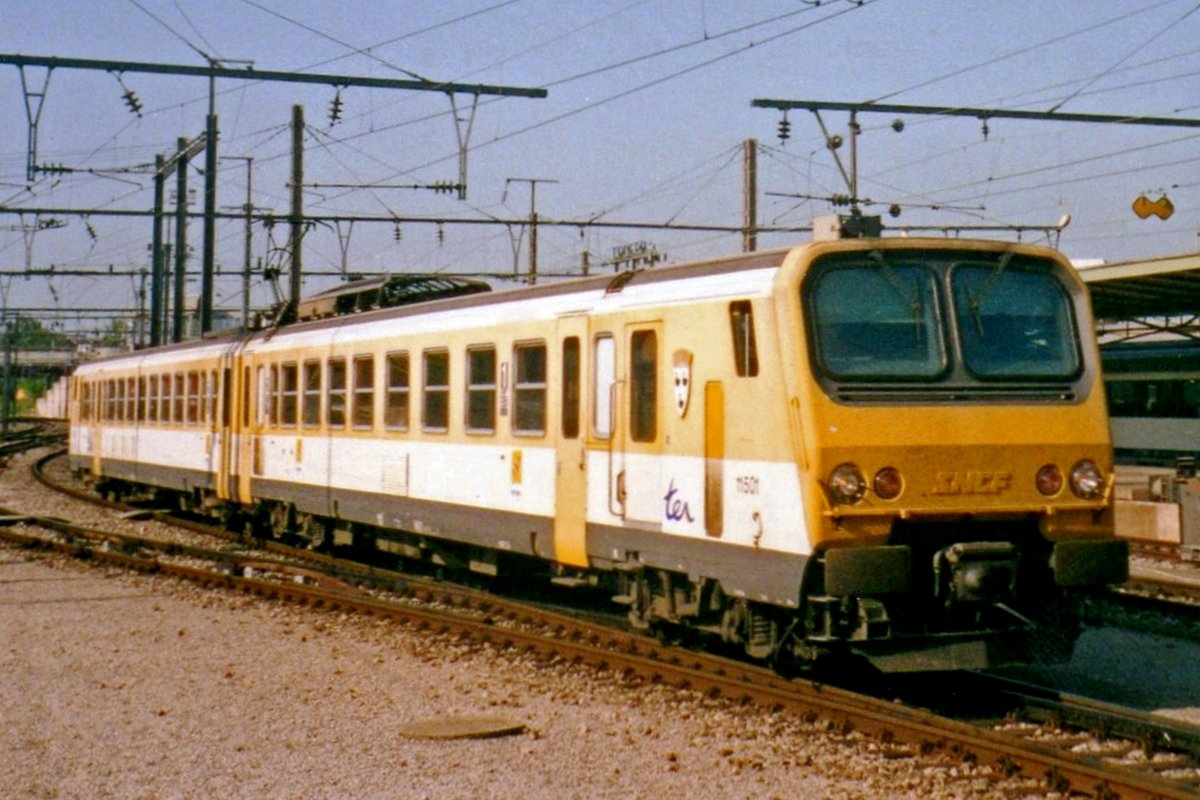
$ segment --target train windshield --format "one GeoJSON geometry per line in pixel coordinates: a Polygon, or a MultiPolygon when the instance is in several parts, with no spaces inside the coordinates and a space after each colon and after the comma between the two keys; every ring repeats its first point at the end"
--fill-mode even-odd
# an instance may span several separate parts
{"type": "Polygon", "coordinates": [[[946,363],[945,348],[941,332],[934,272],[919,264],[872,264],[848,266],[824,272],[816,286],[813,306],[819,335],[820,359],[826,371],[839,378],[885,377],[932,378],[943,372],[946,363]]]}
{"type": "Polygon", "coordinates": [[[806,288],[815,362],[823,376],[835,381],[946,382],[955,383],[1068,380],[1080,374],[1081,360],[1071,297],[1051,261],[1007,254],[995,256],[946,252],[875,251],[826,257],[811,271],[806,288]]]}
{"type": "Polygon", "coordinates": [[[1079,360],[1069,299],[1060,282],[1049,272],[1019,267],[1004,269],[1004,265],[961,264],[953,270],[951,278],[958,329],[966,367],[973,374],[982,378],[1070,378],[1078,372],[1079,360]]]}

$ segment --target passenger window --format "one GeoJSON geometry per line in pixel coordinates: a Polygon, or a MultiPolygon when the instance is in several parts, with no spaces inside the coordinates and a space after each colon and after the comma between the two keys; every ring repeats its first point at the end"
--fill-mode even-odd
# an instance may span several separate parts
{"type": "Polygon", "coordinates": [[[218,378],[216,370],[210,370],[208,378],[208,388],[205,421],[211,424],[215,422],[217,418],[216,413],[216,408],[218,388],[218,378]]]}
{"type": "Polygon", "coordinates": [[[185,373],[177,373],[174,375],[173,420],[175,423],[180,425],[184,424],[185,418],[184,414],[185,404],[185,373]]]}
{"type": "Polygon", "coordinates": [[[425,351],[424,356],[424,372],[423,385],[424,389],[422,426],[426,430],[437,432],[444,432],[448,430],[449,411],[449,353],[443,350],[438,351],[425,351]]]}
{"type": "Polygon", "coordinates": [[[352,416],[353,420],[353,426],[357,429],[369,429],[373,427],[374,419],[374,360],[372,355],[356,356],[353,361],[354,369],[354,387],[352,416]]]}
{"type": "Polygon", "coordinates": [[[187,387],[187,424],[195,426],[199,420],[201,402],[200,379],[200,374],[195,371],[191,371],[187,373],[188,382],[187,387]]]}
{"type": "Polygon", "coordinates": [[[136,379],[132,377],[126,378],[126,396],[125,419],[130,422],[136,421],[136,408],[137,388],[136,379]]]}
{"type": "Polygon", "coordinates": [[[251,381],[251,369],[247,365],[243,370],[241,391],[242,421],[242,428],[250,428],[251,412],[251,396],[252,392],[251,381]]]}
{"type": "Polygon", "coordinates": [[[592,404],[593,412],[592,427],[596,436],[606,440],[612,435],[613,415],[612,393],[615,380],[615,347],[612,335],[606,333],[597,337],[593,344],[593,393],[592,404]]]}
{"type": "Polygon", "coordinates": [[[328,387],[327,402],[327,423],[332,428],[344,428],[346,423],[346,366],[344,358],[329,359],[327,373],[327,383],[328,387]]]}
{"type": "Polygon", "coordinates": [[[280,417],[281,424],[288,427],[294,427],[297,423],[297,408],[299,399],[298,392],[298,366],[294,363],[286,363],[281,366],[280,417]]]}
{"type": "Polygon", "coordinates": [[[147,381],[145,376],[138,377],[138,384],[137,407],[136,418],[139,423],[146,421],[146,407],[147,381]]]}
{"type": "Polygon", "coordinates": [[[223,427],[228,428],[232,422],[232,369],[226,368],[222,370],[221,376],[222,380],[220,389],[221,399],[221,421],[223,427]]]}
{"type": "Polygon", "coordinates": [[[732,339],[735,362],[736,374],[741,377],[758,376],[758,362],[752,308],[750,301],[737,301],[730,304],[729,308],[732,331],[732,339]]]}
{"type": "Polygon", "coordinates": [[[657,347],[656,334],[653,330],[634,331],[630,341],[630,435],[634,442],[653,442],[656,437],[657,407],[657,347]]]}
{"type": "Polygon", "coordinates": [[[546,415],[546,346],[541,343],[518,345],[516,349],[516,377],[514,387],[514,431],[520,434],[544,434],[546,415]]]}
{"type": "Polygon", "coordinates": [[[473,433],[493,433],[495,429],[496,389],[496,352],[494,347],[468,348],[467,423],[467,431],[473,433]]]}
{"type": "Polygon", "coordinates": [[[305,361],[303,368],[303,404],[302,415],[304,427],[311,428],[319,427],[320,421],[321,371],[320,361],[315,360],[305,361]]]}
{"type": "Polygon", "coordinates": [[[409,366],[409,356],[407,352],[402,353],[391,353],[387,355],[387,394],[385,418],[385,427],[394,430],[408,430],[410,395],[409,366]]]}
{"type": "Polygon", "coordinates": [[[148,386],[147,421],[151,423],[157,423],[159,402],[158,396],[159,386],[159,379],[157,375],[150,375],[148,381],[148,386]]]}
{"type": "Polygon", "coordinates": [[[569,439],[578,437],[580,430],[580,342],[578,337],[568,337],[562,341],[562,394],[561,398],[562,414],[561,424],[563,437],[569,439]]]}
{"type": "Polygon", "coordinates": [[[273,427],[279,424],[279,389],[280,385],[279,376],[279,366],[274,364],[270,366],[268,391],[268,405],[269,423],[273,427]]]}

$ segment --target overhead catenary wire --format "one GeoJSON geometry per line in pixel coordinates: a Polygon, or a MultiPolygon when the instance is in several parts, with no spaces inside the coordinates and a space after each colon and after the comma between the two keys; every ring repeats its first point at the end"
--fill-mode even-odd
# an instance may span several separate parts
{"type": "Polygon", "coordinates": [[[1078,36],[1108,27],[1125,23],[1132,18],[1159,8],[1178,2],[1180,0],[1162,0],[1155,4],[1126,12],[1099,22],[1063,34],[1038,41],[962,67],[900,88],[875,97],[868,102],[877,103],[960,76],[979,69],[997,64],[1011,59],[1078,36]]]}

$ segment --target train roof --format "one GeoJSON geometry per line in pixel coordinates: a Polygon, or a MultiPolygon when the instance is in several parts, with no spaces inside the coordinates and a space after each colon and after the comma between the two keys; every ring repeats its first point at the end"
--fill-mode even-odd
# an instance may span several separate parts
{"type": "MultiPolygon", "coordinates": [[[[401,320],[407,332],[481,326],[540,318],[551,319],[566,315],[736,297],[765,296],[771,292],[776,274],[790,254],[802,248],[834,246],[838,240],[827,240],[698,261],[493,291],[480,281],[466,281],[438,275],[406,275],[384,276],[343,285],[311,296],[300,303],[308,318],[247,333],[235,330],[191,341],[99,359],[80,366],[80,371],[109,366],[151,365],[217,357],[247,336],[247,350],[260,352],[310,343],[346,342],[389,334],[401,320]]],[[[1005,250],[1032,249],[1036,246],[987,240],[896,238],[854,240],[860,247],[1005,250]]]]}

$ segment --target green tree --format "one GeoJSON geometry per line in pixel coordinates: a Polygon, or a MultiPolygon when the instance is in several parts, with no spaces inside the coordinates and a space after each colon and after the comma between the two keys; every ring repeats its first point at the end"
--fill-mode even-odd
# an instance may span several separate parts
{"type": "Polygon", "coordinates": [[[8,322],[10,335],[10,343],[13,348],[26,350],[65,349],[73,347],[74,343],[69,336],[63,333],[47,329],[41,322],[33,318],[17,314],[9,318],[8,322]]]}

